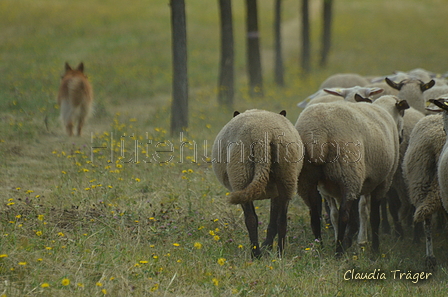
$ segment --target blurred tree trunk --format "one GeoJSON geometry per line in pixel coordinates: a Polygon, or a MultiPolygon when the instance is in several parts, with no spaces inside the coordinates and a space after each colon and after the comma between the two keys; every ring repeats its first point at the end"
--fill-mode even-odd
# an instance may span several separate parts
{"type": "Polygon", "coordinates": [[[310,71],[311,66],[310,59],[310,35],[309,12],[309,0],[302,0],[302,7],[301,11],[302,19],[302,41],[301,62],[301,66],[304,76],[308,75],[310,71]]]}
{"type": "Polygon", "coordinates": [[[327,64],[328,56],[330,50],[331,42],[331,37],[332,15],[332,0],[324,0],[323,7],[323,25],[322,42],[321,55],[320,66],[324,68],[327,64]]]}
{"type": "Polygon", "coordinates": [[[234,93],[234,39],[233,35],[232,12],[231,0],[219,0],[221,27],[221,51],[220,70],[218,88],[218,101],[220,105],[223,105],[231,109],[233,105],[234,93]]]}
{"type": "Polygon", "coordinates": [[[171,124],[171,135],[184,131],[188,126],[188,87],[187,64],[186,22],[185,9],[185,4],[184,0],[170,0],[171,12],[172,38],[172,63],[173,67],[172,82],[171,124]]]}
{"type": "Polygon", "coordinates": [[[246,11],[247,15],[246,19],[247,25],[247,56],[250,91],[250,96],[263,96],[263,87],[262,78],[261,61],[259,43],[258,19],[257,8],[257,0],[246,0],[246,11]]]}
{"type": "Polygon", "coordinates": [[[284,71],[282,51],[282,47],[281,24],[281,6],[282,0],[275,0],[274,17],[274,34],[275,42],[274,40],[275,56],[275,80],[276,84],[280,86],[284,86],[284,71]]]}

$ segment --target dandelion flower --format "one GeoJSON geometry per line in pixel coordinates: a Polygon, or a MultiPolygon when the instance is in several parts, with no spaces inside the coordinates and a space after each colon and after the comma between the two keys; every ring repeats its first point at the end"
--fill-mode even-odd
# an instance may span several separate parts
{"type": "Polygon", "coordinates": [[[219,258],[217,261],[217,263],[221,266],[222,266],[226,263],[226,259],[224,258],[219,258]]]}
{"type": "Polygon", "coordinates": [[[358,256],[357,255],[353,255],[353,260],[356,260],[354,261],[358,260],[358,256]]]}
{"type": "Polygon", "coordinates": [[[217,235],[216,235],[213,237],[215,241],[219,241],[220,239],[221,238],[217,235]]]}
{"type": "Polygon", "coordinates": [[[219,284],[219,283],[218,279],[214,278],[213,277],[212,281],[215,286],[218,286],[219,284]]]}
{"type": "Polygon", "coordinates": [[[44,215],[38,215],[38,220],[43,221],[44,219],[44,215]]]}
{"type": "Polygon", "coordinates": [[[9,256],[6,254],[0,254],[0,258],[5,258],[9,256]]]}
{"type": "Polygon", "coordinates": [[[41,288],[46,288],[51,286],[47,283],[42,283],[41,286],[41,288]]]}
{"type": "Polygon", "coordinates": [[[36,234],[38,236],[42,236],[43,232],[42,234],[42,231],[37,231],[36,234]]]}
{"type": "Polygon", "coordinates": [[[66,278],[64,278],[63,280],[62,278],[61,284],[64,286],[68,286],[70,284],[70,280],[66,278]]]}
{"type": "Polygon", "coordinates": [[[202,244],[198,242],[196,242],[195,241],[194,246],[196,249],[201,249],[202,248],[202,244]]]}
{"type": "Polygon", "coordinates": [[[27,264],[27,262],[19,262],[18,265],[22,266],[26,266],[27,264]]]}
{"type": "Polygon", "coordinates": [[[178,243],[173,243],[173,246],[178,247],[181,245],[178,243]]]}
{"type": "Polygon", "coordinates": [[[101,291],[105,296],[107,294],[107,290],[106,289],[102,289],[101,291]]]}
{"type": "Polygon", "coordinates": [[[96,286],[101,287],[104,285],[100,282],[98,282],[97,281],[96,286]]]}
{"type": "Polygon", "coordinates": [[[154,284],[152,288],[149,290],[153,292],[158,290],[159,286],[159,284],[155,283],[157,284],[154,284]]]}

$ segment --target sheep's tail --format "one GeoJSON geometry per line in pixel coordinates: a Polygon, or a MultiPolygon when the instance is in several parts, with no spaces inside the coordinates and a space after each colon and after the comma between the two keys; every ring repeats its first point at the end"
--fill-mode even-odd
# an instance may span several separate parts
{"type": "Polygon", "coordinates": [[[414,214],[414,222],[421,222],[428,218],[429,218],[436,212],[443,207],[442,206],[440,195],[438,193],[438,187],[432,187],[423,203],[418,206],[414,214]]]}
{"type": "Polygon", "coordinates": [[[268,184],[271,167],[271,148],[268,142],[262,149],[254,150],[254,158],[253,162],[254,168],[254,173],[252,181],[245,187],[245,189],[233,192],[230,194],[229,201],[232,204],[241,204],[253,201],[261,198],[266,192],[266,188],[268,184]]]}

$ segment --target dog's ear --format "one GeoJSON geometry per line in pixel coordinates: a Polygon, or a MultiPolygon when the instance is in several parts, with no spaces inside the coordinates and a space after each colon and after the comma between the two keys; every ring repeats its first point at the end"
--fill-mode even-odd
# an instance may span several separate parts
{"type": "Polygon", "coordinates": [[[283,110],[278,114],[285,116],[286,118],[286,112],[287,111],[283,110]]]}
{"type": "Polygon", "coordinates": [[[65,71],[67,71],[72,70],[71,66],[67,63],[69,62],[65,62],[65,71]]]}
{"type": "Polygon", "coordinates": [[[84,65],[82,61],[77,67],[77,70],[81,72],[84,72],[84,65]]]}
{"type": "Polygon", "coordinates": [[[235,117],[241,113],[238,111],[234,111],[233,117],[235,117]]]}

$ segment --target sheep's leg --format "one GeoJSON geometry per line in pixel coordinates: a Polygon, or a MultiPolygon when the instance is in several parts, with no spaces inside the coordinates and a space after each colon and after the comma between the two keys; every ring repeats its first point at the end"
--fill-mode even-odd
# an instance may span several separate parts
{"type": "Polygon", "coordinates": [[[437,263],[433,250],[432,234],[431,225],[431,218],[429,218],[424,220],[424,229],[426,240],[426,266],[430,269],[434,269],[437,263]]]}
{"type": "Polygon", "coordinates": [[[403,230],[399,216],[399,211],[401,206],[401,202],[399,198],[398,194],[395,190],[391,190],[394,194],[388,197],[389,199],[389,211],[393,219],[395,235],[399,238],[403,238],[403,230]]]}
{"type": "MultiPolygon", "coordinates": [[[[380,202],[381,208],[381,220],[382,232],[385,234],[390,234],[390,226],[388,218],[388,198],[384,199],[380,202]]],[[[387,197],[391,194],[390,193],[389,191],[387,197]]]]}
{"type": "Polygon", "coordinates": [[[322,203],[322,199],[318,191],[316,186],[316,188],[310,189],[309,192],[310,192],[309,199],[309,203],[311,222],[311,226],[315,239],[320,240],[318,241],[322,242],[321,233],[321,225],[322,203]]]}
{"type": "Polygon", "coordinates": [[[349,199],[343,198],[339,211],[338,230],[337,241],[336,252],[336,256],[339,257],[344,253],[343,241],[345,236],[346,228],[349,221],[351,208],[353,203],[354,199],[349,199]]]}
{"type": "Polygon", "coordinates": [[[352,204],[350,208],[350,217],[348,221],[347,226],[348,226],[347,233],[344,238],[343,245],[344,249],[345,249],[349,248],[352,244],[353,238],[359,228],[359,210],[358,212],[359,204],[359,199],[356,199],[352,204]]]}
{"type": "Polygon", "coordinates": [[[245,223],[248,230],[250,240],[251,244],[251,253],[253,258],[260,258],[261,256],[261,252],[259,248],[258,237],[258,218],[255,211],[255,208],[252,201],[251,202],[245,203],[241,204],[242,207],[244,212],[245,218],[245,223]]]}
{"type": "Polygon", "coordinates": [[[271,250],[273,245],[273,241],[275,237],[277,234],[278,229],[277,228],[277,224],[279,211],[279,207],[278,198],[274,198],[276,199],[271,199],[270,212],[270,219],[269,224],[267,230],[267,235],[265,240],[262,244],[263,248],[271,250]]]}
{"type": "Polygon", "coordinates": [[[378,253],[379,251],[379,237],[380,215],[380,208],[381,200],[379,200],[376,196],[372,195],[371,200],[371,208],[370,221],[372,233],[372,248],[373,252],[378,253]]]}
{"type": "MultiPolygon", "coordinates": [[[[416,243],[420,243],[422,235],[423,235],[423,223],[421,222],[414,222],[413,225],[413,243],[418,244],[416,243]]],[[[411,213],[411,217],[413,217],[415,212],[416,211],[415,206],[412,205],[411,208],[412,209],[411,213]]]]}
{"type": "Polygon", "coordinates": [[[278,231],[278,249],[279,257],[282,257],[284,249],[286,237],[287,227],[287,213],[289,201],[289,199],[285,197],[286,196],[281,194],[278,198],[279,201],[278,204],[277,229],[278,231]]]}
{"type": "Polygon", "coordinates": [[[363,245],[367,244],[368,240],[368,226],[367,226],[370,214],[369,208],[370,204],[370,195],[362,195],[359,200],[358,208],[359,216],[359,231],[357,240],[359,245],[363,245]]]}
{"type": "Polygon", "coordinates": [[[326,201],[328,202],[328,205],[330,209],[330,213],[331,223],[334,229],[335,242],[336,240],[337,242],[338,228],[338,221],[339,215],[336,200],[332,197],[326,197],[325,200],[326,201]]]}

